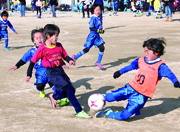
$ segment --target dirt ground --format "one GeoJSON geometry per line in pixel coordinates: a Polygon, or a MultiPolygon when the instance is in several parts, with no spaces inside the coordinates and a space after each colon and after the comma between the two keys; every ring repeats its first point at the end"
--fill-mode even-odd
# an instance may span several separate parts
{"type": "MultiPolygon", "coordinates": [[[[74,109],[71,104],[63,107],[58,106],[55,110],[51,108],[50,101],[47,96],[54,91],[47,85],[45,90],[46,98],[40,98],[34,85],[35,81],[34,74],[29,83],[25,82],[27,68],[28,64],[15,71],[9,71],[8,69],[16,64],[16,63],[26,51],[33,47],[30,36],[32,28],[43,27],[47,24],[54,23],[60,27],[61,32],[59,38],[59,42],[61,42],[69,55],[77,54],[83,47],[89,31],[89,18],[82,19],[82,14],[78,14],[74,12],[57,12],[57,18],[51,18],[52,14],[46,13],[42,13],[42,19],[36,19],[36,13],[26,12],[26,17],[20,17],[20,13],[8,18],[18,33],[18,35],[14,33],[9,29],[9,43],[10,51],[4,51],[4,39],[0,43],[0,57],[1,55],[0,66],[1,75],[0,82],[0,131],[5,132],[93,132],[103,132],[107,131],[112,132],[150,132],[154,131],[159,132],[176,132],[180,130],[180,89],[174,88],[172,83],[168,78],[163,78],[158,84],[154,97],[148,101],[142,110],[140,116],[133,117],[127,120],[123,121],[114,120],[109,118],[94,118],[96,112],[88,107],[87,101],[89,96],[94,93],[106,93],[124,86],[128,82],[133,79],[137,71],[131,71],[123,75],[117,79],[113,79],[113,73],[123,67],[130,64],[136,58],[144,55],[143,43],[146,39],[154,37],[163,37],[167,39],[166,54],[161,57],[180,80],[180,59],[179,55],[180,43],[180,14],[176,12],[173,16],[173,22],[164,22],[165,18],[165,13],[162,19],[156,19],[152,16],[146,17],[145,12],[143,16],[134,18],[132,13],[118,12],[118,15],[108,16],[107,11],[104,15],[103,22],[106,29],[105,34],[101,35],[105,42],[105,53],[102,61],[106,70],[101,70],[95,65],[98,55],[98,49],[93,47],[91,48],[90,52],[78,59],[76,66],[72,66],[66,71],[76,89],[76,95],[84,110],[94,117],[91,119],[74,118],[74,109]]],[[[106,103],[105,108],[110,108],[114,111],[121,111],[127,106],[127,100],[118,102],[106,103]]]]}

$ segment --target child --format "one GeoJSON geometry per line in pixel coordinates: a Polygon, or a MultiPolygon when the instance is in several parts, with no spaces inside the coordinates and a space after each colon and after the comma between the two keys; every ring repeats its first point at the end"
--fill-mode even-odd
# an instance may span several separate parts
{"type": "Polygon", "coordinates": [[[32,12],[34,12],[36,5],[35,4],[35,0],[32,0],[31,2],[32,8],[32,12]]]}
{"type": "Polygon", "coordinates": [[[127,4],[128,6],[127,0],[124,0],[124,12],[128,11],[127,10],[127,4]]]}
{"type": "Polygon", "coordinates": [[[97,66],[103,69],[104,68],[101,63],[102,58],[104,53],[104,43],[105,43],[101,37],[100,37],[99,33],[104,33],[104,30],[102,28],[101,22],[99,17],[101,13],[102,7],[100,4],[94,4],[91,8],[91,13],[93,14],[89,23],[89,26],[90,32],[86,40],[86,43],[84,45],[85,48],[78,53],[77,55],[73,55],[72,57],[74,61],[75,61],[84,54],[88,52],[93,45],[94,45],[94,46],[99,48],[99,54],[98,59],[96,63],[97,66]]]}
{"type": "Polygon", "coordinates": [[[89,7],[90,1],[88,0],[81,0],[82,6],[83,4],[82,9],[83,17],[81,18],[85,18],[85,9],[87,13],[87,17],[90,18],[89,13],[89,7]]]}
{"type": "Polygon", "coordinates": [[[79,0],[77,0],[77,1],[76,5],[78,10],[78,15],[80,12],[80,6],[81,2],[80,4],[79,0]]]}
{"type": "Polygon", "coordinates": [[[12,1],[11,5],[10,9],[11,7],[11,11],[10,15],[15,15],[14,9],[15,11],[14,7],[14,3],[12,1]]]}
{"type": "MultiPolygon", "coordinates": [[[[44,42],[43,33],[43,29],[33,29],[31,32],[31,38],[32,42],[36,45],[35,46],[26,52],[21,59],[17,62],[15,66],[12,67],[8,70],[15,70],[19,68],[23,65],[27,63],[29,61],[30,61],[33,56],[37,50],[37,48],[43,44],[44,42]]],[[[48,83],[50,87],[54,86],[53,85],[49,80],[46,73],[46,68],[42,66],[42,62],[40,59],[35,65],[34,67],[36,70],[35,74],[36,78],[36,83],[33,85],[36,85],[36,89],[39,91],[39,95],[41,98],[45,98],[45,94],[44,89],[46,84],[48,83]]],[[[65,99],[64,99],[62,100],[61,101],[61,106],[65,105],[65,99]]],[[[64,69],[68,69],[68,65],[67,67],[64,63],[63,67],[64,69]]],[[[55,92],[55,87],[51,88],[53,89],[55,92]]]]}
{"type": "Polygon", "coordinates": [[[37,18],[41,18],[41,12],[42,4],[41,0],[37,0],[36,3],[37,14],[37,18]],[[39,12],[39,13],[38,14],[38,12],[39,12]]]}
{"type": "Polygon", "coordinates": [[[15,0],[14,3],[15,12],[17,12],[18,8],[18,2],[19,1],[15,0]]]}
{"type": "Polygon", "coordinates": [[[43,0],[42,3],[42,8],[43,12],[45,12],[45,8],[46,4],[45,0],[43,0]]]}
{"type": "Polygon", "coordinates": [[[137,14],[140,14],[140,16],[143,15],[141,11],[142,6],[142,2],[139,0],[137,0],[136,4],[137,14]]]}
{"type": "Polygon", "coordinates": [[[135,60],[129,65],[115,72],[113,76],[115,79],[119,77],[123,74],[131,70],[138,69],[139,69],[137,74],[134,79],[127,84],[123,87],[117,90],[110,93],[105,94],[105,100],[109,102],[115,101],[119,101],[128,99],[128,104],[124,111],[116,112],[116,113],[111,110],[112,109],[107,109],[103,112],[99,112],[94,115],[98,118],[99,117],[108,117],[113,119],[122,120],[130,118],[133,114],[140,115],[140,111],[144,106],[148,99],[153,97],[156,87],[157,83],[162,77],[166,77],[170,79],[174,85],[174,87],[179,88],[180,86],[179,82],[175,75],[174,74],[162,60],[160,56],[164,55],[164,45],[166,44],[164,39],[162,38],[157,38],[159,39],[154,38],[150,38],[149,40],[144,41],[143,48],[144,48],[145,56],[139,58],[135,60]]]}
{"type": "Polygon", "coordinates": [[[92,118],[92,117],[82,110],[82,108],[79,103],[76,97],[75,96],[75,90],[69,78],[64,71],[62,67],[63,63],[63,59],[64,59],[68,62],[70,66],[75,64],[75,63],[72,58],[70,58],[61,44],[57,42],[60,31],[59,27],[53,24],[47,24],[44,28],[43,34],[44,34],[45,39],[45,43],[40,46],[37,50],[35,54],[32,58],[28,69],[26,80],[28,83],[32,74],[32,70],[35,63],[40,59],[42,60],[42,65],[47,68],[46,71],[48,77],[51,83],[52,82],[56,88],[56,92],[54,94],[50,94],[49,96],[51,103],[51,104],[54,109],[56,108],[56,104],[55,100],[61,99],[67,97],[75,109],[76,113],[75,112],[75,117],[88,118],[92,118]]]}
{"type": "Polygon", "coordinates": [[[162,18],[162,15],[160,14],[161,10],[161,5],[160,0],[155,0],[154,3],[154,9],[155,11],[154,16],[157,18],[162,18]]]}
{"type": "Polygon", "coordinates": [[[17,34],[19,33],[17,32],[16,31],[13,27],[9,20],[8,19],[9,14],[8,13],[7,11],[3,11],[1,14],[1,18],[2,18],[0,21],[0,30],[1,38],[0,39],[4,38],[5,40],[5,45],[4,49],[7,51],[9,51],[8,44],[8,29],[7,31],[8,25],[11,29],[11,30],[17,34]]]}
{"type": "Polygon", "coordinates": [[[133,13],[133,17],[134,17],[138,16],[136,15],[137,9],[136,10],[134,0],[132,0],[131,5],[131,6],[133,13]]]}
{"type": "Polygon", "coordinates": [[[155,12],[153,4],[154,6],[154,0],[150,0],[149,3],[149,10],[147,14],[145,15],[149,17],[151,15],[151,11],[152,12],[156,13],[155,12]]]}
{"type": "MultiPolygon", "coordinates": [[[[100,4],[101,6],[101,13],[99,17],[100,17],[101,24],[102,26],[102,30],[103,28],[103,19],[102,12],[104,12],[104,4],[103,0],[92,0],[92,5],[96,4],[100,4]]],[[[92,11],[91,10],[91,12],[92,12],[92,11]]]]}
{"type": "Polygon", "coordinates": [[[108,6],[109,16],[111,16],[112,6],[111,0],[108,0],[108,6]]]}

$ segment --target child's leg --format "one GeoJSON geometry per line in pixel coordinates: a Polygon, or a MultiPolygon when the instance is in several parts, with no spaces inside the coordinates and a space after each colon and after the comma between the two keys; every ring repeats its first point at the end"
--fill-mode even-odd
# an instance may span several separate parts
{"type": "Polygon", "coordinates": [[[80,51],[77,55],[73,55],[72,57],[74,60],[75,61],[76,60],[83,55],[89,51],[87,48],[84,48],[84,49],[80,51]]]}
{"type": "Polygon", "coordinates": [[[101,62],[104,52],[105,49],[104,44],[102,44],[98,46],[99,50],[97,63],[101,63],[101,62]]]}
{"type": "Polygon", "coordinates": [[[140,115],[140,109],[143,108],[143,107],[147,101],[148,99],[149,98],[138,93],[136,94],[134,94],[129,98],[127,108],[126,106],[125,110],[118,112],[110,112],[108,115],[109,118],[120,120],[124,120],[130,118],[133,114],[140,115]]]}
{"type": "Polygon", "coordinates": [[[5,50],[9,51],[8,46],[8,38],[4,38],[5,40],[5,48],[4,46],[5,50]]]}
{"type": "Polygon", "coordinates": [[[75,109],[76,113],[78,113],[82,111],[82,108],[80,104],[75,95],[75,91],[73,87],[72,86],[68,86],[70,87],[66,88],[66,90],[65,90],[67,94],[67,96],[71,104],[72,104],[75,109]]]}

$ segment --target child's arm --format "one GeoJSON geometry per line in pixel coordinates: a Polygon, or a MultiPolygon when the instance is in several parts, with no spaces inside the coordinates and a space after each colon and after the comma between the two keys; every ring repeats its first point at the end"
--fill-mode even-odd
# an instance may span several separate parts
{"type": "Polygon", "coordinates": [[[27,71],[27,73],[26,82],[30,82],[29,81],[32,76],[33,66],[34,68],[35,62],[34,64],[31,60],[27,71]]]}
{"type": "Polygon", "coordinates": [[[32,57],[32,51],[31,53],[32,49],[31,49],[29,50],[28,50],[16,64],[16,65],[10,68],[9,70],[13,69],[14,70],[18,69],[19,67],[25,64],[29,61],[30,61],[30,60],[32,57]]]}
{"type": "Polygon", "coordinates": [[[129,71],[133,70],[137,70],[138,68],[138,59],[140,58],[135,59],[130,65],[129,65],[123,68],[122,68],[119,70],[113,73],[115,74],[113,76],[115,80],[117,78],[119,77],[123,74],[129,71]]]}
{"type": "Polygon", "coordinates": [[[8,21],[8,25],[11,29],[11,30],[17,34],[19,33],[15,31],[17,30],[15,30],[10,22],[11,21],[8,21]]]}
{"type": "Polygon", "coordinates": [[[74,61],[71,57],[67,56],[65,59],[65,61],[67,61],[71,67],[72,64],[74,67],[75,63],[74,61]]]}
{"type": "Polygon", "coordinates": [[[11,69],[15,70],[19,68],[21,66],[27,63],[25,62],[21,59],[16,63],[16,65],[8,69],[11,70],[13,70],[11,69]]]}
{"type": "Polygon", "coordinates": [[[162,64],[159,68],[159,73],[158,71],[159,75],[159,78],[166,77],[171,80],[174,85],[174,87],[180,87],[179,81],[175,75],[168,67],[166,64],[162,64]]]}

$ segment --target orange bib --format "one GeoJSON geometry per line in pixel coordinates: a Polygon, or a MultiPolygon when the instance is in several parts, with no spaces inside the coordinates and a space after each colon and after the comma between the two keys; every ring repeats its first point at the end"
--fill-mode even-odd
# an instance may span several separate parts
{"type": "Polygon", "coordinates": [[[138,60],[138,65],[139,69],[137,74],[133,80],[129,82],[129,85],[135,90],[141,94],[148,97],[152,98],[154,94],[158,80],[158,72],[160,65],[164,63],[165,62],[161,61],[151,64],[146,63],[145,61],[145,57],[140,57],[138,60]]]}

